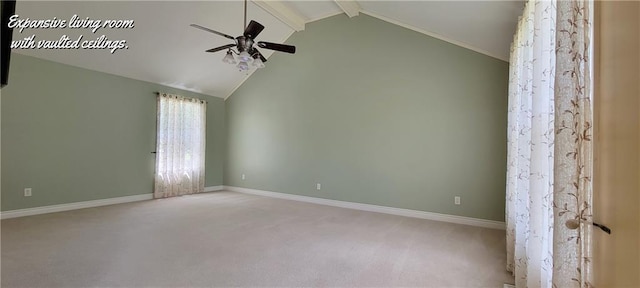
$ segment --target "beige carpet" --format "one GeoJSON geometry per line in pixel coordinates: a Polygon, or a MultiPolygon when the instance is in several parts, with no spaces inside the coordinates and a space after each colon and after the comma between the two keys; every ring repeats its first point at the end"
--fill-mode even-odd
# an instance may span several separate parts
{"type": "Polygon", "coordinates": [[[430,221],[229,192],[217,192],[168,199],[147,201],[3,220],[1,224],[2,287],[136,287],[163,286],[167,287],[222,286],[304,286],[379,287],[402,286],[437,287],[502,287],[504,283],[513,283],[513,279],[505,270],[505,231],[430,221]]]}

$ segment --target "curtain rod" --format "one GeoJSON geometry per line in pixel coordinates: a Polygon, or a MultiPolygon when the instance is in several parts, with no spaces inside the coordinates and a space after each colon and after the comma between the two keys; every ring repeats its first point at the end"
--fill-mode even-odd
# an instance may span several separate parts
{"type": "MultiPolygon", "coordinates": [[[[205,102],[205,103],[209,103],[207,102],[209,101],[205,100],[199,98],[189,97],[180,96],[187,99],[193,99],[205,102]]],[[[157,91],[152,93],[155,93],[153,94],[159,95],[163,93],[157,91]]],[[[166,92],[165,94],[167,94],[166,92]]],[[[179,96],[178,94],[177,96],[179,96]]]]}

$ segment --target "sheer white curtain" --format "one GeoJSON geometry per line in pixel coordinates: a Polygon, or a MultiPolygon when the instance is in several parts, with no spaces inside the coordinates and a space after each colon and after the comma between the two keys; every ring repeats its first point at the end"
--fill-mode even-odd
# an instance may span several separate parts
{"type": "Polygon", "coordinates": [[[591,242],[591,180],[592,154],[590,141],[592,136],[591,113],[591,75],[590,71],[592,2],[583,0],[569,1],[530,0],[526,5],[511,48],[508,120],[508,156],[506,206],[507,242],[507,269],[515,275],[516,287],[591,287],[591,242]]]}
{"type": "Polygon", "coordinates": [[[508,270],[514,273],[517,287],[551,287],[553,248],[553,215],[554,125],[555,21],[555,1],[531,1],[526,4],[523,16],[520,18],[517,32],[511,50],[509,91],[507,197],[506,209],[508,270]]]}
{"type": "Polygon", "coordinates": [[[158,96],[157,113],[156,171],[155,175],[154,198],[160,198],[197,193],[204,191],[205,169],[206,122],[206,102],[202,100],[186,98],[179,96],[160,93],[158,96]]]}

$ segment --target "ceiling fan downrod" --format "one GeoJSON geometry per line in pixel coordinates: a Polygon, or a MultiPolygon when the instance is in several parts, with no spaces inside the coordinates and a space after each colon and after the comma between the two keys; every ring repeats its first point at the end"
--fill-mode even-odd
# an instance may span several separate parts
{"type": "Polygon", "coordinates": [[[247,0],[244,0],[244,23],[243,30],[245,30],[247,26],[247,0]]]}

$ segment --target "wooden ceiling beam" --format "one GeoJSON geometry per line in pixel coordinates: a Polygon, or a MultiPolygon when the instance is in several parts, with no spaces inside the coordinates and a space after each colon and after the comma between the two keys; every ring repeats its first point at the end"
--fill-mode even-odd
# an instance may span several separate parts
{"type": "Polygon", "coordinates": [[[351,18],[352,17],[358,16],[361,9],[357,1],[353,0],[334,0],[337,5],[342,9],[347,16],[351,18]]]}

